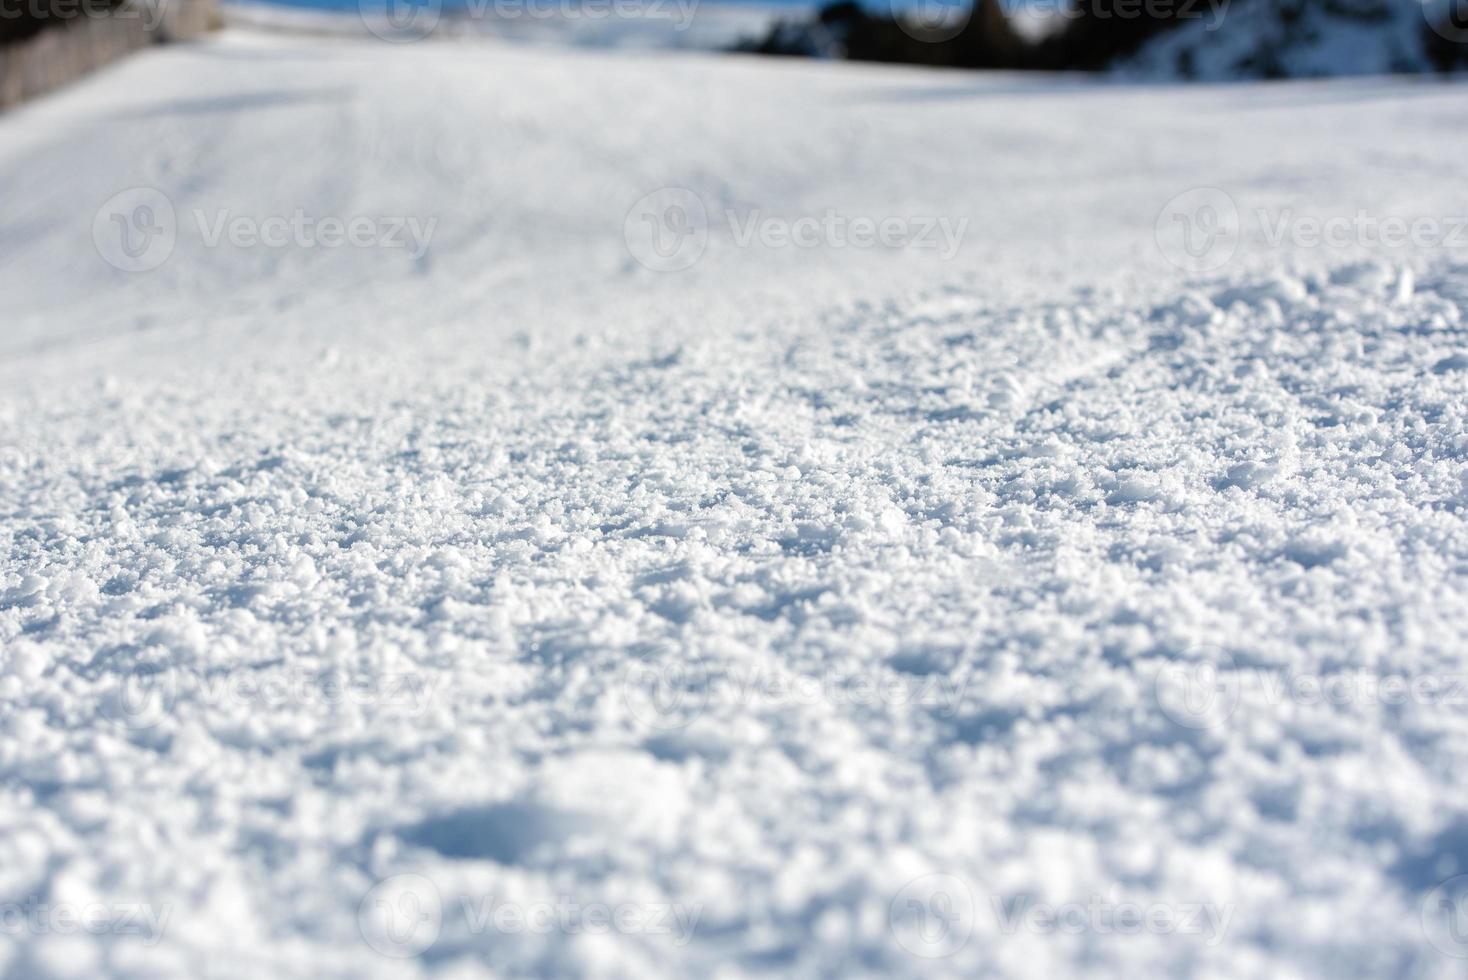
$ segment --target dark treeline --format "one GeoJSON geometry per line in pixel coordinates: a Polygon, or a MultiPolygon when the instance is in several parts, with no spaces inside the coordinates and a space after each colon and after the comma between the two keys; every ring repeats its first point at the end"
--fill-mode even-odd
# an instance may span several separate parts
{"type": "MultiPolygon", "coordinates": [[[[1038,40],[1028,40],[1015,31],[1006,10],[1020,0],[975,0],[972,10],[949,19],[925,19],[919,11],[899,13],[870,10],[851,0],[839,0],[823,8],[812,19],[780,22],[763,38],[738,46],[744,52],[979,69],[1062,71],[1101,71],[1134,53],[1153,37],[1211,13],[1207,1],[1141,2],[1134,0],[1073,0],[1055,30],[1038,40]]],[[[1305,16],[1312,7],[1333,17],[1369,24],[1386,22],[1392,0],[1252,0],[1268,4],[1278,37],[1261,43],[1239,70],[1249,77],[1274,77],[1285,74],[1279,55],[1294,34],[1309,34],[1305,16]]],[[[1468,63],[1468,23],[1459,32],[1423,22],[1423,51],[1436,68],[1447,70],[1468,63]]],[[[1236,10],[1252,1],[1234,0],[1229,9],[1236,10]]],[[[1188,64],[1178,66],[1181,75],[1191,74],[1188,64]]]]}
{"type": "Polygon", "coordinates": [[[1080,11],[1067,19],[1068,27],[1039,42],[1028,42],[1015,31],[999,0],[979,0],[969,15],[951,22],[927,21],[913,14],[900,20],[892,14],[872,12],[850,0],[841,0],[822,9],[811,22],[786,22],[776,26],[765,39],[745,46],[742,50],[766,54],[843,57],[851,60],[920,64],[967,68],[1058,70],[1069,69],[1096,70],[1139,47],[1145,40],[1177,23],[1171,18],[1141,16],[1125,20],[1095,18],[1080,11]]]}

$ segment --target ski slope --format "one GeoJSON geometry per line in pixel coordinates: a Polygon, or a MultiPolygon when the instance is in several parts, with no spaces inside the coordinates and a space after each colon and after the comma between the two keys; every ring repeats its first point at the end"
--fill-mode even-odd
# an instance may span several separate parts
{"type": "Polygon", "coordinates": [[[1468,264],[1463,263],[1462,84],[1382,79],[1179,88],[660,53],[564,51],[485,43],[388,44],[227,31],[206,43],[153,50],[0,120],[0,976],[24,977],[1458,976],[1468,950],[1453,903],[1468,889],[1468,641],[1468,264]]]}

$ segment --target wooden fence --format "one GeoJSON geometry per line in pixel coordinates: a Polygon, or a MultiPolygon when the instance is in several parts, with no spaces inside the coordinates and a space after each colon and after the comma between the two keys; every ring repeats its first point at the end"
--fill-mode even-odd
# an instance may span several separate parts
{"type": "Polygon", "coordinates": [[[193,38],[217,26],[218,14],[213,0],[126,0],[120,4],[107,0],[0,0],[0,111],[63,85],[148,44],[193,38]]]}

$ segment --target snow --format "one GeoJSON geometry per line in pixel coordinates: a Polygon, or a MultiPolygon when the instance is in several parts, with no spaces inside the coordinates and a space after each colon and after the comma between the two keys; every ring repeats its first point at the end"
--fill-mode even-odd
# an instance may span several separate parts
{"type": "Polygon", "coordinates": [[[765,3],[743,0],[732,3],[691,0],[423,0],[414,3],[371,0],[224,0],[223,15],[232,26],[261,31],[358,37],[365,31],[393,44],[416,43],[430,35],[436,40],[481,41],[487,38],[524,43],[631,49],[727,50],[747,39],[763,37],[778,19],[802,8],[779,2],[765,3]]]}
{"type": "Polygon", "coordinates": [[[17,976],[234,977],[908,975],[1455,976],[1466,952],[1450,912],[1465,892],[1468,634],[1468,269],[1453,237],[1338,242],[1271,232],[1282,217],[1460,220],[1461,86],[1378,79],[1183,89],[733,58],[434,43],[395,45],[229,31],[209,43],[153,50],[0,120],[4,317],[0,377],[0,969],[17,976]],[[420,256],[378,234],[407,217],[437,224],[420,256]],[[1206,206],[1231,252],[1178,251],[1206,206]],[[922,247],[909,232],[969,220],[956,250],[922,247]],[[366,217],[367,244],[326,246],[327,224],[366,217]],[[286,243],[207,235],[219,216],[286,243]],[[862,243],[857,218],[904,234],[862,243]]]}

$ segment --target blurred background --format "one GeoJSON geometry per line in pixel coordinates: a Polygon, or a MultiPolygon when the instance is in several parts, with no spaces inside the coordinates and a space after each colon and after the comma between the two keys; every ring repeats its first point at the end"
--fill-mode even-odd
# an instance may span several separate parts
{"type": "Polygon", "coordinates": [[[372,34],[390,42],[468,38],[484,34],[530,42],[610,47],[688,48],[760,55],[919,64],[954,68],[1102,72],[1133,78],[1175,81],[1449,72],[1468,64],[1468,14],[1460,0],[887,0],[840,0],[824,4],[810,0],[5,0],[0,15],[0,105],[15,103],[148,43],[188,39],[227,22],[274,30],[315,33],[372,34]]]}

